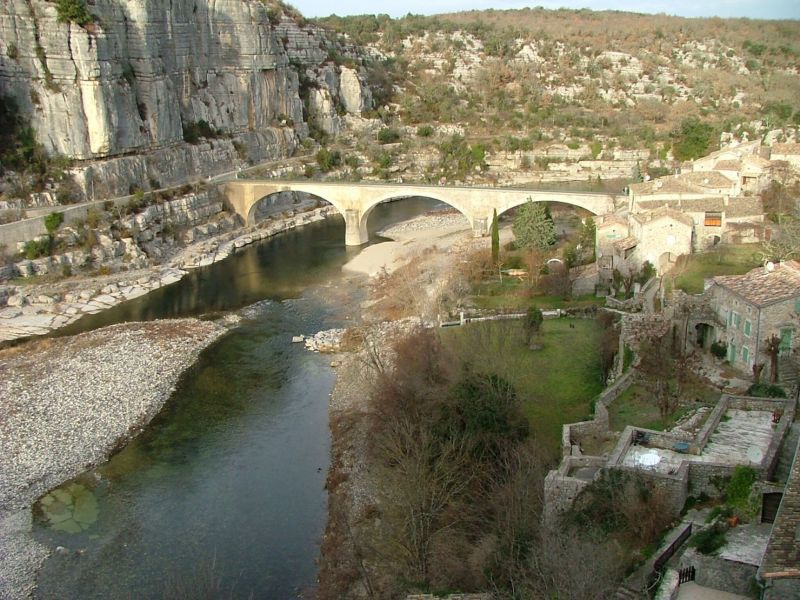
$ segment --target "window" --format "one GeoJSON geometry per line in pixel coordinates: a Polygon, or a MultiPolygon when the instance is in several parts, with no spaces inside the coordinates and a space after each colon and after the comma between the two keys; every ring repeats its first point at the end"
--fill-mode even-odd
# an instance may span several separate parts
{"type": "Polygon", "coordinates": [[[736,348],[735,344],[731,343],[729,343],[728,348],[728,359],[730,363],[735,363],[736,359],[736,348]]]}
{"type": "Polygon", "coordinates": [[[728,313],[727,322],[727,326],[730,327],[732,325],[733,321],[733,312],[729,310],[728,313]]]}
{"type": "Polygon", "coordinates": [[[705,214],[704,225],[712,227],[722,227],[722,216],[721,212],[706,212],[705,214]]]}
{"type": "Polygon", "coordinates": [[[743,346],[741,350],[742,360],[745,364],[749,364],[749,350],[747,347],[743,346]]]}
{"type": "Polygon", "coordinates": [[[744,335],[748,337],[750,337],[751,336],[752,326],[751,320],[747,319],[746,318],[744,325],[744,335]]]}
{"type": "Polygon", "coordinates": [[[737,329],[741,329],[741,325],[742,319],[741,315],[738,313],[734,312],[733,315],[733,324],[737,329]]]}

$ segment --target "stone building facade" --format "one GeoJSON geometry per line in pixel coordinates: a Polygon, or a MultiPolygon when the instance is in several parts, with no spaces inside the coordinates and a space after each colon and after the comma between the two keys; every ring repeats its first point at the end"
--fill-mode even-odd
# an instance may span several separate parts
{"type": "Polygon", "coordinates": [[[739,369],[749,373],[755,363],[765,363],[765,374],[770,371],[770,358],[765,352],[765,343],[772,335],[780,338],[780,351],[778,369],[782,379],[796,377],[798,366],[797,349],[800,344],[800,264],[796,260],[782,264],[754,269],[743,275],[714,277],[706,295],[721,327],[716,333],[716,340],[728,344],[728,362],[739,369]]]}

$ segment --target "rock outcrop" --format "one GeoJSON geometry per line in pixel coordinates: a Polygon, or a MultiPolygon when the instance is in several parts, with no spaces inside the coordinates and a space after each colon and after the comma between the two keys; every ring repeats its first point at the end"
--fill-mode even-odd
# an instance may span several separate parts
{"type": "Polygon", "coordinates": [[[287,157],[307,130],[301,89],[304,84],[316,92],[306,114],[317,114],[331,132],[338,126],[337,106],[356,114],[370,102],[363,74],[346,67],[341,87],[339,72],[343,61],[357,65],[361,62],[355,47],[339,41],[313,25],[300,26],[274,6],[257,0],[102,0],[87,3],[95,21],[84,26],[59,22],[56,4],[42,0],[9,0],[0,4],[0,92],[13,96],[47,150],[81,161],[75,171],[80,185],[93,197],[126,193],[133,186],[145,188],[177,184],[233,169],[241,160],[259,161],[287,157]],[[185,132],[205,120],[215,133],[188,144],[185,132]]]}

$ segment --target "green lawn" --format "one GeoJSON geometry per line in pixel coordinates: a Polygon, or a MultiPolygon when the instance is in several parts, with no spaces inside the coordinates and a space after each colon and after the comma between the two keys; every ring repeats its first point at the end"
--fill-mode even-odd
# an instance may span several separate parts
{"type": "Polygon", "coordinates": [[[693,294],[702,293],[705,279],[718,275],[736,275],[745,273],[751,269],[760,265],[758,255],[760,244],[746,244],[734,245],[722,244],[707,252],[689,255],[680,258],[677,265],[672,274],[675,279],[675,287],[693,294]]]}
{"type": "Polygon", "coordinates": [[[609,414],[610,428],[614,431],[621,431],[629,425],[660,431],[671,429],[686,413],[703,405],[712,406],[719,400],[720,392],[697,383],[692,383],[685,386],[681,404],[673,414],[662,419],[658,406],[647,391],[639,385],[632,385],[609,405],[609,414]]]}
{"type": "Polygon", "coordinates": [[[583,307],[595,304],[602,305],[603,299],[590,294],[567,299],[560,296],[531,295],[529,282],[507,277],[502,282],[498,281],[485,282],[475,287],[474,293],[470,298],[471,304],[477,308],[501,310],[527,309],[530,305],[534,305],[542,309],[549,309],[573,307],[583,307]]]}
{"type": "Polygon", "coordinates": [[[477,368],[495,372],[512,382],[523,401],[524,409],[529,419],[532,434],[548,448],[556,452],[560,445],[562,424],[591,418],[592,401],[603,389],[600,372],[599,355],[601,328],[594,320],[562,318],[544,321],[538,342],[542,347],[536,351],[526,347],[520,321],[479,323],[443,330],[443,342],[456,356],[473,364],[477,368]]]}

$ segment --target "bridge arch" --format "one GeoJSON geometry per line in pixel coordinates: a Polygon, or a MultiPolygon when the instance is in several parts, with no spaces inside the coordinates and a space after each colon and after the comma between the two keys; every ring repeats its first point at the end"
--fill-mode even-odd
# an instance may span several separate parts
{"type": "MultiPolygon", "coordinates": [[[[457,210],[463,216],[464,216],[471,227],[475,228],[469,207],[465,207],[462,203],[448,198],[444,195],[435,193],[426,193],[414,194],[391,193],[376,197],[375,201],[370,201],[362,210],[359,225],[359,231],[365,242],[368,241],[368,233],[367,226],[369,217],[376,207],[385,202],[400,200],[414,197],[431,199],[447,205],[457,210]]],[[[484,232],[475,232],[481,234],[484,232]]]]}

